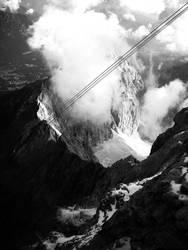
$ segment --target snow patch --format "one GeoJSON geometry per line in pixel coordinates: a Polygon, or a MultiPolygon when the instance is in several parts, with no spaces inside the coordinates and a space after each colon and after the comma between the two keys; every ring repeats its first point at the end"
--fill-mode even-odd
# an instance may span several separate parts
{"type": "MultiPolygon", "coordinates": [[[[186,193],[185,195],[183,190],[181,190],[182,184],[180,183],[176,183],[173,179],[170,183],[170,191],[178,196],[178,199],[182,201],[188,201],[188,196],[186,193]]],[[[188,184],[188,168],[184,167],[185,166],[180,166],[181,170],[181,175],[183,178],[182,183],[187,182],[188,184]]],[[[184,162],[185,164],[185,161],[184,162]]]]}
{"type": "Polygon", "coordinates": [[[188,201],[188,195],[182,194],[180,194],[179,199],[179,200],[184,201],[188,201]]]}
{"type": "Polygon", "coordinates": [[[188,157],[185,157],[184,162],[184,163],[188,163],[188,157]]]}
{"type": "Polygon", "coordinates": [[[125,197],[123,198],[125,202],[131,199],[129,198],[136,192],[142,188],[143,186],[138,183],[140,182],[134,182],[136,183],[131,183],[127,185],[128,184],[121,184],[119,189],[118,190],[116,189],[115,188],[112,192],[112,196],[114,196],[121,195],[125,197]]]}
{"type": "MultiPolygon", "coordinates": [[[[161,174],[161,171],[159,173],[151,177],[143,179],[142,181],[138,181],[134,183],[124,184],[120,184],[118,188],[114,189],[108,193],[108,198],[111,198],[107,202],[107,207],[105,210],[105,204],[103,208],[98,210],[98,219],[97,223],[93,226],[83,235],[79,235],[68,237],[66,237],[62,234],[54,232],[55,240],[50,240],[50,238],[44,241],[44,245],[48,247],[47,250],[54,250],[57,245],[61,244],[65,247],[74,246],[78,246],[74,249],[78,249],[89,244],[89,243],[102,228],[103,224],[111,218],[117,210],[118,197],[120,198],[122,197],[124,202],[128,201],[132,195],[142,188],[146,182],[152,179],[161,174]]],[[[94,215],[95,209],[78,209],[78,211],[73,211],[74,207],[66,209],[61,209],[62,214],[74,215],[83,210],[90,214],[90,215],[94,215]]],[[[130,239],[126,237],[122,243],[122,247],[116,247],[116,245],[113,246],[113,250],[131,250],[130,239]]],[[[182,196],[181,199],[185,199],[187,198],[182,196]]]]}
{"type": "Polygon", "coordinates": [[[27,10],[26,14],[28,15],[32,15],[34,12],[35,11],[31,8],[27,10]]]}
{"type": "Polygon", "coordinates": [[[179,195],[181,186],[181,184],[177,184],[173,179],[173,182],[172,180],[170,184],[171,186],[171,190],[174,194],[179,195]]]}
{"type": "Polygon", "coordinates": [[[117,129],[118,133],[118,134],[131,149],[136,153],[135,157],[137,158],[141,158],[138,160],[142,160],[146,158],[147,158],[150,153],[151,149],[151,143],[148,142],[141,139],[138,133],[139,132],[135,132],[131,135],[130,136],[122,132],[121,130],[117,129]]]}
{"type": "Polygon", "coordinates": [[[58,220],[64,224],[66,225],[70,224],[78,227],[81,226],[89,221],[96,213],[96,208],[87,209],[83,209],[79,208],[80,209],[68,208],[60,208],[58,211],[58,220]]]}
{"type": "Polygon", "coordinates": [[[58,125],[56,121],[53,116],[53,114],[49,114],[49,112],[45,105],[41,100],[40,102],[40,98],[38,98],[38,102],[39,108],[37,112],[37,116],[41,121],[45,120],[52,129],[56,132],[57,136],[61,137],[60,136],[62,135],[58,127],[58,125]]]}
{"type": "Polygon", "coordinates": [[[124,133],[119,129],[117,129],[117,132],[113,130],[112,129],[113,137],[107,141],[105,141],[102,143],[93,148],[95,156],[96,156],[99,161],[104,167],[108,167],[112,165],[114,163],[121,159],[124,159],[129,156],[132,155],[139,161],[144,159],[149,155],[151,148],[151,144],[148,142],[143,141],[139,136],[137,132],[131,135],[126,135],[128,134],[124,133]]]}

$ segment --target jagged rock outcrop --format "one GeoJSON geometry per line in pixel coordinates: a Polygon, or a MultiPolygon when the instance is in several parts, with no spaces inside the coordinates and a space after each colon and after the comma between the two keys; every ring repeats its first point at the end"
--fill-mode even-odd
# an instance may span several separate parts
{"type": "Polygon", "coordinates": [[[0,127],[0,155],[1,165],[0,172],[1,176],[0,180],[1,210],[0,217],[3,230],[3,241],[1,242],[3,249],[46,249],[47,245],[60,250],[67,249],[117,249],[126,245],[134,249],[186,249],[188,199],[187,195],[188,139],[187,123],[188,117],[188,109],[184,109],[175,116],[175,126],[159,137],[154,144],[151,155],[145,160],[139,163],[132,157],[117,162],[112,167],[107,169],[98,163],[84,161],[69,151],[62,137],[47,123],[38,119],[37,114],[39,110],[38,97],[43,89],[42,85],[48,86],[48,80],[43,80],[31,84],[19,90],[13,91],[4,91],[0,93],[0,113],[2,120],[0,127]],[[96,211],[94,217],[89,211],[95,207],[96,211]],[[66,208],[73,205],[73,208],[66,208]],[[58,213],[63,212],[63,216],[58,213]]]}
{"type": "Polygon", "coordinates": [[[186,60],[185,55],[179,56],[179,58],[175,59],[170,56],[169,55],[169,59],[167,55],[165,62],[164,60],[162,64],[160,59],[165,57],[163,55],[159,55],[159,59],[157,58],[156,62],[157,61],[159,60],[160,62],[161,63],[157,62],[155,68],[155,72],[158,77],[158,81],[160,86],[162,86],[167,83],[176,79],[179,79],[183,81],[183,82],[187,82],[188,78],[188,74],[187,69],[188,64],[186,60]],[[160,64],[160,68],[158,68],[159,66],[160,64]]]}
{"type": "Polygon", "coordinates": [[[118,249],[126,246],[130,249],[156,250],[157,249],[179,249],[183,250],[187,249],[188,219],[187,221],[188,209],[188,194],[187,190],[188,182],[188,133],[187,129],[188,109],[184,109],[176,115],[174,127],[170,129],[171,133],[169,135],[169,130],[157,139],[159,143],[161,139],[164,140],[155,147],[155,152],[138,166],[140,170],[139,178],[144,175],[146,177],[148,173],[152,174],[160,171],[159,175],[145,184],[143,188],[132,196],[129,201],[124,204],[123,208],[117,211],[111,219],[104,224],[102,229],[92,241],[88,245],[81,248],[82,249],[98,250],[107,249],[118,249]],[[179,131],[174,129],[178,127],[179,131]]]}
{"type": "Polygon", "coordinates": [[[104,225],[102,230],[91,243],[89,246],[82,249],[118,249],[118,246],[123,238],[129,238],[130,240],[131,249],[183,249],[187,249],[187,245],[186,241],[187,237],[188,223],[187,219],[188,211],[187,180],[187,164],[183,156],[180,161],[173,165],[159,177],[149,182],[142,190],[137,192],[124,206],[121,210],[118,210],[111,220],[104,225]]]}
{"type": "Polygon", "coordinates": [[[15,248],[21,239],[24,240],[35,238],[35,231],[42,227],[45,231],[47,227],[45,223],[55,217],[58,205],[73,204],[81,200],[91,194],[96,182],[103,173],[103,169],[100,165],[82,161],[77,156],[70,153],[65,144],[45,122],[41,122],[37,117],[38,106],[37,101],[38,95],[40,94],[42,81],[39,81],[19,90],[7,93],[3,92],[0,96],[0,112],[2,120],[1,125],[0,142],[1,156],[0,154],[1,164],[1,177],[0,181],[1,189],[1,219],[8,244],[14,244],[15,248]]]}
{"type": "MultiPolygon", "coordinates": [[[[38,240],[38,234],[43,236],[50,231],[55,230],[66,231],[57,220],[57,211],[59,207],[67,206],[77,204],[97,207],[103,194],[99,190],[102,185],[105,192],[110,188],[115,187],[122,179],[122,175],[126,173],[121,166],[119,173],[113,174],[115,167],[110,171],[102,167],[100,164],[81,160],[79,157],[69,151],[61,136],[56,134],[52,127],[45,122],[38,119],[37,114],[39,108],[37,99],[41,92],[43,83],[48,85],[48,80],[43,80],[31,84],[19,90],[11,91],[4,91],[0,93],[0,113],[2,120],[0,127],[0,155],[1,165],[0,172],[1,176],[0,180],[1,210],[0,216],[4,232],[2,245],[5,244],[4,249],[17,249],[26,244],[32,243],[38,240]],[[103,184],[103,180],[108,180],[104,183],[103,184]]],[[[129,170],[135,160],[131,159],[126,163],[129,170]]]]}
{"type": "MultiPolygon", "coordinates": [[[[103,124],[92,123],[91,121],[79,120],[64,112],[65,107],[62,99],[52,89],[44,88],[39,98],[39,101],[41,105],[41,110],[40,115],[51,125],[57,128],[62,135],[67,146],[71,152],[76,154],[84,160],[104,163],[104,161],[98,156],[97,151],[99,150],[97,147],[101,148],[103,144],[113,138],[113,134],[112,130],[114,130],[118,133],[117,129],[129,136],[130,136],[137,130],[139,121],[139,103],[137,97],[141,90],[143,90],[144,85],[140,75],[137,72],[127,61],[122,67],[121,80],[121,87],[119,90],[121,94],[121,100],[117,110],[111,110],[111,120],[103,124]],[[42,113],[46,113],[46,115],[42,115],[42,113]]],[[[109,162],[103,164],[108,167],[113,163],[109,158],[109,162]]],[[[131,150],[127,145],[127,155],[131,155],[131,150]]]]}
{"type": "Polygon", "coordinates": [[[185,107],[185,109],[183,109],[179,112],[176,115],[174,119],[175,124],[174,125],[174,126],[170,128],[165,132],[163,134],[159,135],[155,142],[154,142],[151,150],[151,154],[152,154],[158,150],[170,139],[177,134],[184,131],[188,129],[188,111],[185,107]]]}
{"type": "MultiPolygon", "coordinates": [[[[107,191],[103,191],[104,195],[98,208],[94,223],[81,235],[68,238],[62,235],[58,235],[54,241],[52,240],[56,250],[79,249],[85,250],[130,249],[156,250],[179,249],[183,250],[187,249],[188,219],[187,221],[188,209],[188,133],[187,129],[188,109],[186,108],[179,112],[174,119],[175,123],[174,127],[170,129],[171,133],[169,135],[169,130],[162,135],[163,142],[159,143],[155,150],[147,159],[140,163],[133,163],[131,168],[125,166],[128,159],[116,164],[117,166],[124,165],[126,173],[121,180],[123,183],[119,184],[107,191]],[[176,131],[177,126],[180,131],[176,131]]],[[[159,136],[158,141],[160,141],[161,136],[159,136]]],[[[104,190],[101,185],[100,190],[104,190]]],[[[47,245],[48,240],[43,245],[47,245]]]]}

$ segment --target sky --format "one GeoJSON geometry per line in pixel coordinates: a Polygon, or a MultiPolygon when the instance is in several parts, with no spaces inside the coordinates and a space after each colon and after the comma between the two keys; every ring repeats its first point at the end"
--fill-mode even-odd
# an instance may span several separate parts
{"type": "MultiPolygon", "coordinates": [[[[186,0],[121,0],[107,0],[109,1],[101,0],[72,0],[68,1],[62,0],[61,5],[62,8],[74,8],[86,10],[90,8],[97,8],[104,12],[113,13],[117,15],[122,26],[126,28],[127,35],[130,40],[137,41],[143,37],[152,29],[155,24],[159,22],[182,5],[186,0]]],[[[163,32],[156,38],[157,44],[160,44],[160,50],[164,49],[170,52],[176,52],[185,54],[188,50],[188,31],[187,27],[188,19],[188,15],[186,12],[182,17],[163,32]]],[[[53,4],[60,6],[57,0],[0,0],[0,6],[8,6],[12,11],[16,11],[20,5],[25,6],[29,10],[27,14],[33,14],[32,10],[37,13],[43,13],[46,5],[53,4]]]]}
{"type": "MultiPolygon", "coordinates": [[[[66,9],[67,7],[69,8],[73,7],[81,10],[81,9],[85,10],[89,8],[97,8],[105,12],[111,13],[115,13],[118,17],[121,23],[126,29],[128,38],[134,42],[140,39],[146,35],[152,28],[155,24],[159,22],[182,5],[186,1],[180,0],[113,0],[107,0],[109,1],[101,0],[73,0],[69,1],[61,0],[61,7],[66,9]]],[[[160,44],[160,50],[164,49],[171,52],[185,53],[188,49],[188,31],[187,27],[188,19],[188,14],[186,13],[177,21],[167,29],[156,39],[157,45],[160,44]]],[[[9,7],[12,11],[16,11],[20,5],[25,6],[29,10],[27,14],[32,14],[31,8],[37,13],[43,13],[45,6],[52,4],[60,5],[57,0],[0,0],[0,6],[5,5],[9,7]]]]}

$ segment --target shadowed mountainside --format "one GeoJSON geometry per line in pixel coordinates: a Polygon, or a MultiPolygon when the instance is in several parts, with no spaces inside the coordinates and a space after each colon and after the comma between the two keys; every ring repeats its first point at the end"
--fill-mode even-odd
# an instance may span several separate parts
{"type": "MultiPolygon", "coordinates": [[[[151,154],[147,159],[139,163],[132,157],[117,162],[111,168],[105,169],[100,164],[82,160],[74,154],[69,152],[64,142],[46,122],[39,120],[36,115],[38,108],[37,99],[41,92],[42,84],[49,85],[48,80],[43,80],[31,84],[19,90],[9,92],[4,91],[0,93],[0,113],[2,120],[0,127],[0,154],[1,166],[0,170],[1,176],[0,182],[1,206],[1,223],[3,230],[3,249],[23,249],[22,247],[39,241],[39,239],[44,238],[52,231],[65,232],[66,228],[57,219],[57,208],[75,205],[85,207],[98,207],[100,213],[108,193],[122,183],[126,185],[159,174],[155,178],[146,182],[143,187],[121,205],[117,207],[114,216],[103,224],[102,229],[81,249],[116,249],[116,245],[123,244],[122,239],[127,237],[131,239],[130,244],[133,249],[182,249],[186,249],[186,241],[188,224],[187,219],[187,179],[188,131],[188,109],[184,109],[175,116],[175,125],[157,139],[153,146],[151,154]]],[[[68,242],[69,244],[57,244],[57,249],[73,249],[77,243],[68,242]]],[[[89,225],[82,232],[87,232],[89,225]]],[[[108,196],[107,200],[112,198],[108,196]]]]}

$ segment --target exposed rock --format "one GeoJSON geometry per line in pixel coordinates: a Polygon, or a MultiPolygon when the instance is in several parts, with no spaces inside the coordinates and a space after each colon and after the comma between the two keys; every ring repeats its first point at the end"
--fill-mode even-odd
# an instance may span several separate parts
{"type": "MultiPolygon", "coordinates": [[[[107,182],[103,184],[103,191],[108,190],[108,182],[111,188],[122,181],[122,169],[118,179],[118,173],[115,177],[99,164],[82,160],[77,156],[69,152],[65,143],[45,121],[40,121],[37,116],[38,106],[37,100],[42,90],[42,84],[48,84],[48,81],[38,81],[18,90],[11,92],[0,92],[0,113],[2,120],[1,125],[0,142],[1,156],[0,154],[1,164],[1,177],[0,181],[1,189],[1,219],[4,230],[4,240],[7,249],[19,248],[22,245],[37,241],[38,235],[44,235],[52,230],[66,231],[57,219],[57,209],[61,207],[77,204],[86,204],[97,207],[103,194],[99,190],[102,184],[101,180],[108,178],[107,182]]],[[[127,167],[130,168],[134,160],[127,161],[127,167]]]]}
{"type": "MultiPolygon", "coordinates": [[[[124,205],[124,207],[117,211],[111,219],[104,224],[102,229],[87,246],[80,249],[100,250],[114,249],[113,247],[116,241],[126,237],[130,238],[131,249],[141,249],[145,250],[158,249],[180,249],[184,250],[187,249],[188,223],[187,217],[188,209],[188,197],[187,193],[188,175],[188,163],[187,159],[188,151],[188,131],[186,130],[187,126],[187,109],[183,109],[175,118],[175,127],[178,126],[180,132],[173,133],[169,137],[169,130],[163,134],[163,139],[168,137],[168,140],[164,140],[156,152],[152,154],[144,161],[137,165],[140,170],[139,178],[144,174],[145,178],[150,171],[150,174],[161,170],[161,174],[153,179],[147,182],[142,189],[134,194],[124,205]]],[[[170,130],[173,131],[174,127],[170,130]]],[[[158,141],[161,137],[157,139],[158,141]]]]}
{"type": "Polygon", "coordinates": [[[175,124],[173,124],[175,125],[167,130],[167,131],[160,135],[158,137],[154,143],[151,150],[151,154],[152,154],[161,148],[164,144],[168,142],[169,138],[170,139],[177,134],[184,131],[188,128],[188,111],[186,107],[176,114],[176,115],[174,119],[175,124]]]}
{"type": "MultiPolygon", "coordinates": [[[[49,113],[43,119],[53,126],[57,126],[69,150],[73,153],[77,154],[81,159],[89,161],[102,162],[106,166],[111,166],[114,161],[108,157],[109,161],[102,161],[96,152],[101,150],[97,146],[102,147],[104,143],[113,138],[113,134],[112,129],[116,131],[118,129],[129,136],[135,132],[138,126],[139,114],[139,103],[137,99],[137,96],[142,89],[144,85],[140,76],[132,66],[127,62],[125,62],[122,67],[121,79],[120,82],[121,86],[119,90],[121,94],[119,105],[115,111],[112,106],[109,121],[103,124],[96,124],[89,120],[80,120],[70,115],[70,112],[65,112],[65,105],[60,97],[50,88],[44,88],[39,98],[39,101],[43,110],[46,108],[44,112],[49,113]]],[[[123,148],[128,151],[122,155],[131,155],[134,149],[131,150],[128,145],[123,148]]]]}
{"type": "Polygon", "coordinates": [[[80,249],[116,249],[120,246],[135,249],[186,249],[186,243],[188,226],[187,222],[188,192],[188,142],[187,119],[187,109],[182,110],[175,118],[175,125],[155,141],[151,155],[145,160],[139,163],[132,157],[117,162],[109,169],[103,168],[100,164],[82,160],[76,155],[69,151],[62,136],[58,135],[53,128],[44,121],[40,121],[36,115],[39,107],[37,100],[43,88],[42,84],[48,85],[48,81],[38,81],[19,90],[8,92],[0,92],[0,114],[2,118],[0,138],[1,177],[0,182],[1,188],[0,192],[1,198],[1,224],[4,231],[2,245],[5,249],[19,249],[25,245],[31,245],[27,249],[46,249],[46,244],[50,244],[57,249],[72,249],[76,247],[80,249]],[[69,226],[67,228],[64,218],[62,222],[58,217],[59,208],[65,209],[76,204],[73,210],[73,220],[68,219],[69,226]],[[80,205],[87,209],[93,207],[98,208],[96,214],[89,217],[84,213],[78,213],[80,205]]]}

